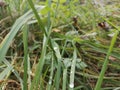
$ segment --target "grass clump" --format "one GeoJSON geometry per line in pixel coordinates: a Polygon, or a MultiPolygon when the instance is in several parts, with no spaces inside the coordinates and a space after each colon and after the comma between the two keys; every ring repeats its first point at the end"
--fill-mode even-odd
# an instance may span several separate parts
{"type": "Polygon", "coordinates": [[[17,0],[13,1],[7,0],[4,2],[0,3],[0,49],[0,71],[1,89],[6,90],[10,89],[11,90],[15,89],[16,90],[93,90],[91,89],[99,90],[103,89],[104,90],[116,89],[120,87],[119,82],[119,73],[120,67],[119,65],[120,61],[119,48],[120,44],[119,39],[119,30],[120,32],[119,23],[119,3],[118,5],[119,0],[106,1],[102,2],[100,1],[98,2],[90,0],[82,1],[84,0],[71,0],[73,1],[65,0],[49,0],[43,1],[27,0],[17,0]]]}

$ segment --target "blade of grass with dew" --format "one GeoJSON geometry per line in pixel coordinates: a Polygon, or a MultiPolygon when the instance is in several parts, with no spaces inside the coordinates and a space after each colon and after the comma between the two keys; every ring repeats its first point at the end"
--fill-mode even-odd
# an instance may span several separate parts
{"type": "Polygon", "coordinates": [[[55,80],[55,86],[56,90],[59,90],[60,81],[61,71],[61,62],[62,58],[60,52],[58,44],[53,40],[51,40],[51,43],[54,51],[54,55],[55,55],[57,59],[57,64],[58,64],[57,66],[57,70],[55,80]]]}
{"type": "Polygon", "coordinates": [[[60,82],[61,70],[61,59],[58,59],[58,63],[56,76],[55,83],[56,90],[59,90],[60,82]]]}
{"type": "MultiPolygon", "coordinates": [[[[11,70],[18,79],[21,85],[22,90],[23,90],[23,81],[20,76],[19,74],[8,61],[4,58],[3,62],[8,66],[12,67],[14,69],[11,70]]],[[[10,69],[9,68],[9,70],[10,70],[10,69]]]]}
{"type": "Polygon", "coordinates": [[[112,39],[109,49],[107,53],[107,55],[105,59],[104,63],[102,67],[102,70],[101,70],[99,78],[95,87],[95,90],[100,90],[101,88],[101,83],[102,85],[104,75],[107,68],[107,66],[109,62],[109,60],[108,59],[112,51],[114,45],[116,41],[118,33],[120,32],[116,30],[115,34],[112,39]]]}
{"type": "Polygon", "coordinates": [[[27,25],[24,25],[22,32],[23,30],[23,38],[24,52],[24,73],[23,80],[24,90],[28,90],[28,89],[27,85],[28,87],[27,82],[28,74],[27,76],[28,68],[28,30],[27,25]]]}
{"type": "Polygon", "coordinates": [[[53,76],[54,64],[54,56],[52,54],[52,60],[51,67],[50,71],[51,70],[50,74],[49,79],[46,90],[51,90],[51,88],[53,76]]]}
{"type": "MultiPolygon", "coordinates": [[[[43,45],[40,59],[39,60],[35,75],[35,76],[32,82],[30,90],[34,90],[32,89],[36,90],[38,87],[39,82],[40,78],[41,75],[42,77],[42,71],[45,60],[45,58],[47,46],[48,43],[51,30],[50,28],[47,28],[47,31],[45,28],[44,24],[43,24],[41,19],[36,10],[32,1],[33,0],[28,0],[28,2],[34,13],[36,18],[38,21],[38,23],[41,29],[44,33],[45,35],[44,34],[43,45]]],[[[47,22],[50,23],[50,21],[47,22]]],[[[50,20],[49,18],[48,20],[50,20]]]]}
{"type": "Polygon", "coordinates": [[[63,79],[62,90],[66,90],[67,78],[67,67],[65,67],[65,69],[63,71],[63,79]]]}
{"type": "Polygon", "coordinates": [[[77,51],[75,46],[75,42],[73,42],[74,51],[73,54],[73,59],[71,64],[70,77],[69,90],[73,90],[74,88],[74,78],[75,72],[75,68],[77,57],[77,51]]]}
{"type": "MultiPolygon", "coordinates": [[[[26,22],[34,16],[32,15],[34,15],[32,11],[31,10],[29,11],[16,20],[16,21],[12,27],[10,31],[6,36],[2,42],[1,41],[0,48],[0,61],[2,61],[4,59],[5,55],[6,54],[9,47],[13,39],[17,33],[22,27],[25,23],[28,23],[26,22]]],[[[43,9],[43,5],[42,7],[37,7],[37,9],[36,7],[37,11],[43,9]]]]}

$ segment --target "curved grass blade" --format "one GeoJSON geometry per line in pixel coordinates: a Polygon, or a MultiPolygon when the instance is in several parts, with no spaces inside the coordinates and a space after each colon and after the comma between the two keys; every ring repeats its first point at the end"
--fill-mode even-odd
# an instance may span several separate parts
{"type": "Polygon", "coordinates": [[[101,90],[101,86],[105,72],[107,68],[107,66],[109,62],[109,60],[108,59],[113,49],[113,47],[116,41],[118,33],[120,32],[118,31],[116,31],[115,34],[112,39],[109,49],[107,53],[107,55],[105,59],[104,63],[102,67],[102,69],[100,73],[100,76],[95,87],[95,90],[101,90]]]}
{"type": "MultiPolygon", "coordinates": [[[[22,27],[25,23],[28,23],[26,22],[34,16],[34,15],[31,9],[30,11],[29,11],[19,18],[17,19],[11,30],[6,36],[0,45],[0,61],[2,61],[3,60],[5,55],[6,55],[8,49],[13,39],[17,33],[22,27]]],[[[43,5],[42,7],[37,7],[37,10],[39,10],[43,9],[43,5]]]]}

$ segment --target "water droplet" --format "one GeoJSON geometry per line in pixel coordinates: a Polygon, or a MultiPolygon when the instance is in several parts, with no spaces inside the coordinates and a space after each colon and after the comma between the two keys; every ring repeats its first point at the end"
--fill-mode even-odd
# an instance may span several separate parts
{"type": "Polygon", "coordinates": [[[31,74],[32,74],[32,71],[28,72],[31,74]]]}
{"type": "Polygon", "coordinates": [[[57,50],[57,47],[54,47],[54,50],[57,50]]]}
{"type": "Polygon", "coordinates": [[[49,81],[49,85],[50,84],[53,82],[49,81]]]}
{"type": "Polygon", "coordinates": [[[16,70],[12,69],[12,73],[13,72],[16,70]]]}
{"type": "Polygon", "coordinates": [[[74,83],[70,83],[69,86],[71,88],[75,87],[74,86],[74,83]]]}

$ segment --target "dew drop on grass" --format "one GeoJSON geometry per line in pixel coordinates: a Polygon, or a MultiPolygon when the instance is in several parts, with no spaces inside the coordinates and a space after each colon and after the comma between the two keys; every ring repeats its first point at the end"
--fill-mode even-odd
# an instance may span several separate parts
{"type": "Polygon", "coordinates": [[[16,70],[12,69],[12,73],[13,72],[16,70]]]}
{"type": "Polygon", "coordinates": [[[53,82],[49,81],[49,85],[50,84],[53,82]]]}
{"type": "Polygon", "coordinates": [[[71,88],[75,87],[74,86],[74,83],[70,83],[69,86],[71,88]]]}
{"type": "Polygon", "coordinates": [[[57,47],[54,47],[54,50],[57,50],[57,47]]]}

